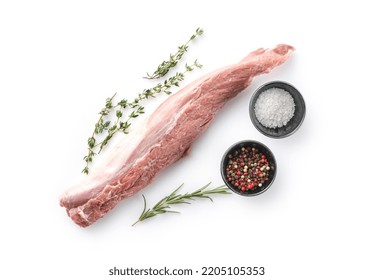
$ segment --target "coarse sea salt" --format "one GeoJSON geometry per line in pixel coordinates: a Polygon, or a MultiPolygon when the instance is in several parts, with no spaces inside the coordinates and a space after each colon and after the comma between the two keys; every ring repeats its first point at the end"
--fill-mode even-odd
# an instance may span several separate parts
{"type": "Polygon", "coordinates": [[[295,111],[295,105],[294,100],[290,93],[280,88],[275,87],[266,90],[260,94],[256,101],[254,109],[257,120],[264,126],[268,128],[275,128],[285,126],[290,120],[293,116],[295,111]]]}

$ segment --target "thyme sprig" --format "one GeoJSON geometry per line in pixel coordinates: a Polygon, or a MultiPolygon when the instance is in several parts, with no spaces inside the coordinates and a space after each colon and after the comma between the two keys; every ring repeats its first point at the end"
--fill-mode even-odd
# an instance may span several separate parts
{"type": "Polygon", "coordinates": [[[158,94],[164,93],[168,95],[172,94],[171,87],[179,87],[179,83],[184,80],[186,74],[202,66],[196,59],[193,64],[186,64],[183,72],[178,72],[173,76],[158,84],[152,88],[144,89],[131,103],[126,99],[120,100],[117,104],[113,104],[116,94],[109,98],[107,98],[104,108],[99,113],[99,118],[95,126],[92,135],[87,139],[88,149],[87,156],[84,156],[85,166],[82,172],[88,175],[89,171],[89,166],[92,162],[94,157],[99,154],[117,132],[121,132],[125,134],[129,134],[129,129],[131,125],[131,121],[140,115],[145,113],[144,107],[140,105],[141,101],[154,97],[158,94]],[[113,122],[109,120],[110,115],[115,112],[116,119],[113,122]],[[97,141],[97,137],[104,133],[106,134],[101,141],[97,141]],[[126,115],[124,110],[131,109],[130,114],[126,115]]]}
{"type": "Polygon", "coordinates": [[[169,59],[161,63],[157,68],[152,74],[147,73],[147,77],[143,77],[145,78],[150,79],[155,79],[160,78],[166,75],[170,70],[171,69],[176,66],[183,56],[188,50],[190,42],[191,42],[204,33],[204,30],[200,28],[197,28],[195,32],[186,43],[178,47],[178,51],[174,54],[170,54],[169,59]]]}
{"type": "Polygon", "coordinates": [[[150,218],[155,216],[159,214],[170,213],[180,213],[169,208],[175,204],[190,204],[190,200],[195,200],[195,198],[205,198],[214,201],[209,195],[214,194],[232,194],[226,186],[222,186],[211,189],[206,188],[212,183],[209,183],[204,186],[193,192],[192,193],[178,194],[178,192],[184,184],[181,185],[170,194],[162,199],[151,208],[147,209],[147,205],[145,196],[143,194],[144,206],[143,211],[138,219],[132,226],[133,226],[139,222],[150,218]]]}

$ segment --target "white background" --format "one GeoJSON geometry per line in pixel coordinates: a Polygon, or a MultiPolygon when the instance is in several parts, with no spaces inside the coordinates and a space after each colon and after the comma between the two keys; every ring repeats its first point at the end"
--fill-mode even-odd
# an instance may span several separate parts
{"type": "MultiPolygon", "coordinates": [[[[0,69],[1,135],[0,140],[1,184],[0,279],[112,279],[107,271],[114,266],[144,268],[152,267],[189,268],[201,271],[201,266],[265,266],[266,275],[257,279],[373,279],[373,198],[372,167],[373,147],[372,124],[374,44],[372,38],[373,16],[368,1],[338,1],[334,4],[323,1],[304,3],[297,1],[192,1],[2,1],[0,5],[0,69]],[[160,174],[151,185],[135,196],[124,201],[103,219],[86,229],[79,228],[68,217],[58,202],[60,194],[80,178],[87,139],[106,98],[117,92],[118,96],[131,98],[153,84],[140,78],[152,70],[191,35],[198,26],[204,28],[205,35],[192,44],[183,64],[198,58],[205,68],[190,75],[184,85],[203,74],[222,66],[236,62],[255,49],[285,43],[293,45],[297,49],[290,60],[269,74],[257,78],[250,87],[224,107],[207,131],[192,147],[191,154],[160,174]],[[233,143],[245,139],[256,139],[272,148],[278,162],[278,174],[274,185],[263,195],[250,199],[235,195],[215,197],[213,203],[202,201],[176,207],[181,213],[159,216],[131,227],[143,208],[141,193],[153,204],[184,182],[184,191],[193,191],[211,180],[213,186],[222,185],[219,166],[223,152],[233,143]],[[248,114],[248,102],[253,91],[262,84],[272,80],[283,80],[295,85],[305,97],[308,115],[298,132],[286,139],[276,140],[263,136],[253,127],[248,114]]],[[[159,104],[164,96],[145,104],[147,112],[159,104]]],[[[188,279],[205,279],[197,274],[188,279]]],[[[126,279],[151,279],[132,276],[126,279]]]]}

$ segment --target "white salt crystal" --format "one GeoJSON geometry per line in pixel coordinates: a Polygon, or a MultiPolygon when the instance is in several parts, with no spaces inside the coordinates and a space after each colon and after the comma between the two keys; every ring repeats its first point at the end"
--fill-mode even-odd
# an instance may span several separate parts
{"type": "Polygon", "coordinates": [[[295,111],[295,104],[293,99],[289,92],[279,88],[271,88],[266,90],[260,94],[256,101],[254,109],[255,111],[255,115],[259,122],[264,126],[270,128],[275,128],[285,126],[293,116],[295,111]]]}

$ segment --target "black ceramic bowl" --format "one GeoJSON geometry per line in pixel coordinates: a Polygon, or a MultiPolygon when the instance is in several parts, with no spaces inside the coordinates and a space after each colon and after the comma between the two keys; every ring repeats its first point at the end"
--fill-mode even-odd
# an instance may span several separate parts
{"type": "Polygon", "coordinates": [[[288,136],[294,133],[301,125],[305,117],[306,108],[304,100],[301,94],[295,87],[290,84],[280,81],[273,81],[265,84],[256,90],[252,97],[250,101],[249,110],[251,120],[255,127],[263,134],[269,137],[276,138],[283,138],[288,136]],[[285,126],[277,128],[269,128],[264,126],[258,121],[256,117],[254,108],[257,100],[261,93],[271,88],[279,88],[284,90],[288,92],[292,97],[294,101],[295,105],[295,110],[294,115],[285,126]]]}
{"type": "Polygon", "coordinates": [[[263,144],[259,142],[251,140],[244,140],[236,143],[227,149],[222,158],[221,163],[221,175],[223,180],[228,187],[235,193],[244,196],[255,196],[260,194],[266,191],[270,187],[274,180],[276,175],[277,166],[276,165],[276,161],[274,156],[270,149],[263,144]],[[256,148],[257,150],[265,155],[269,163],[270,170],[269,171],[268,180],[263,183],[261,187],[257,187],[251,190],[242,191],[235,187],[231,182],[227,180],[226,175],[226,169],[229,163],[229,155],[242,148],[246,148],[248,147],[252,148],[256,148]]]}

